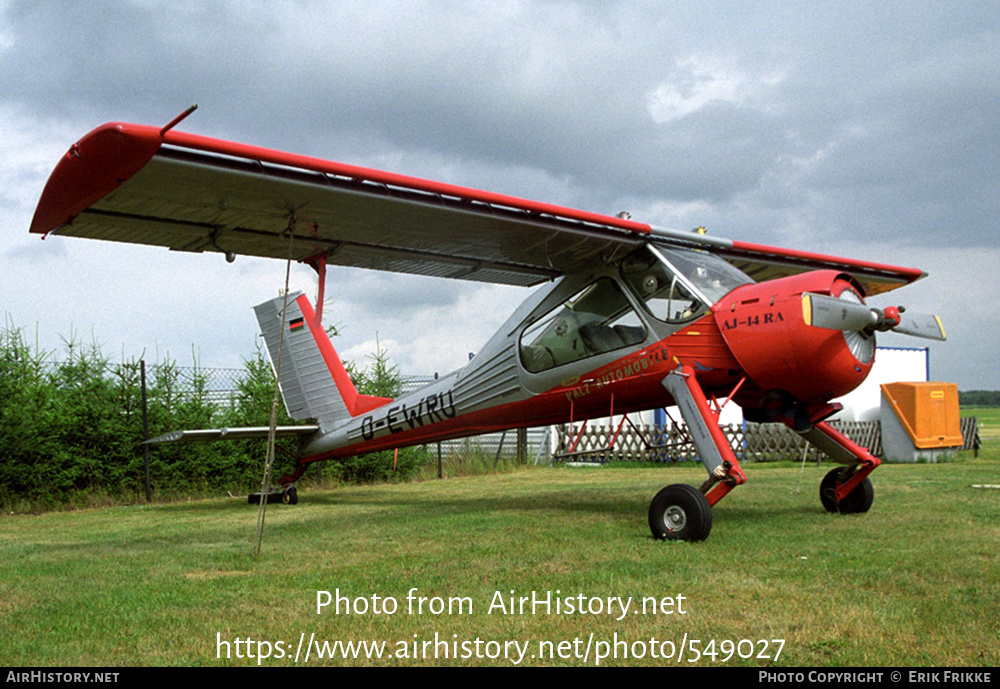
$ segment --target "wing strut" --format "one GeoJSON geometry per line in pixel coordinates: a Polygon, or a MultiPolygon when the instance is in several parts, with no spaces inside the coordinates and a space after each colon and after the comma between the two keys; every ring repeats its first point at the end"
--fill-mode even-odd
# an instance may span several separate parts
{"type": "MultiPolygon", "coordinates": [[[[325,290],[327,258],[328,252],[322,252],[303,260],[303,262],[311,266],[316,272],[318,276],[318,288],[315,309],[315,319],[314,324],[318,327],[322,327],[322,317],[325,298],[325,290]]],[[[286,284],[286,293],[288,288],[286,284]]]]}

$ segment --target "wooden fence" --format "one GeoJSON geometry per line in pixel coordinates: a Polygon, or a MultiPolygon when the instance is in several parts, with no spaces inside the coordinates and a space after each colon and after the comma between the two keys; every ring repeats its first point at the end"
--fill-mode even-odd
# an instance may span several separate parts
{"type": "MultiPolygon", "coordinates": [[[[697,459],[697,451],[684,426],[675,424],[659,425],[634,425],[627,423],[619,427],[589,423],[581,428],[580,424],[559,426],[554,458],[561,461],[595,462],[618,461],[638,461],[671,462],[697,459]]],[[[721,427],[739,461],[760,462],[783,460],[822,460],[823,454],[799,435],[782,424],[745,424],[721,427]]],[[[830,424],[878,457],[882,454],[880,422],[848,422],[834,421],[830,424]]],[[[975,418],[962,419],[964,449],[979,449],[978,426],[975,418]]]]}

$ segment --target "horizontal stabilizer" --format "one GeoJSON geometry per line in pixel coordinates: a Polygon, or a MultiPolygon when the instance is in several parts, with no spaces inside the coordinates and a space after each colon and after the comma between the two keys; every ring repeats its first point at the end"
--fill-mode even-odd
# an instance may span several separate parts
{"type": "MultiPolygon", "coordinates": [[[[155,444],[171,442],[181,442],[210,441],[226,439],[233,440],[267,438],[270,430],[268,426],[260,427],[227,428],[192,430],[177,430],[148,440],[143,444],[155,444]]],[[[319,429],[319,425],[298,425],[294,426],[276,426],[276,437],[285,437],[294,436],[303,437],[316,433],[319,429]]]]}

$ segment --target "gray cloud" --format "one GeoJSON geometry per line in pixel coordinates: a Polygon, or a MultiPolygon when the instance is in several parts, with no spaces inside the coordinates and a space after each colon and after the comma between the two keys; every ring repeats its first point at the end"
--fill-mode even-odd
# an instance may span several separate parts
{"type": "MultiPolygon", "coordinates": [[[[664,6],[658,3],[520,2],[472,3],[360,2],[354,3],[106,2],[82,3],[0,2],[0,83],[4,83],[3,126],[37,130],[26,142],[80,135],[107,119],[163,123],[194,101],[202,107],[183,127],[200,133],[611,213],[627,209],[638,219],[682,229],[704,224],[717,234],[808,249],[861,246],[905,247],[937,273],[935,246],[1000,251],[1000,145],[1000,17],[989,3],[704,3],[664,6]]],[[[373,276],[338,285],[341,307],[355,319],[377,307],[388,329],[392,320],[456,307],[463,290],[390,276],[373,276]]],[[[24,199],[38,194],[48,170],[21,147],[2,162],[5,260],[21,265],[38,244],[22,234],[31,217],[24,199]]],[[[242,310],[273,293],[274,273],[255,265],[241,280],[257,287],[224,299],[228,309],[242,310]]],[[[60,263],[69,282],[74,267],[60,263]]],[[[210,262],[190,270],[216,271],[210,262]]],[[[945,317],[981,317],[961,311],[945,317]]],[[[900,263],[892,254],[872,258],[900,263]]]]}

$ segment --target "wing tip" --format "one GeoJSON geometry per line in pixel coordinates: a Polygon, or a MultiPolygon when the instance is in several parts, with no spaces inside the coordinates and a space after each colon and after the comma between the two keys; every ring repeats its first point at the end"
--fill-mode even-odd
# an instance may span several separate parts
{"type": "Polygon", "coordinates": [[[46,183],[40,198],[28,233],[47,235],[71,223],[76,216],[108,195],[144,167],[159,149],[162,141],[155,127],[109,122],[94,129],[70,147],[57,164],[46,183]]]}

